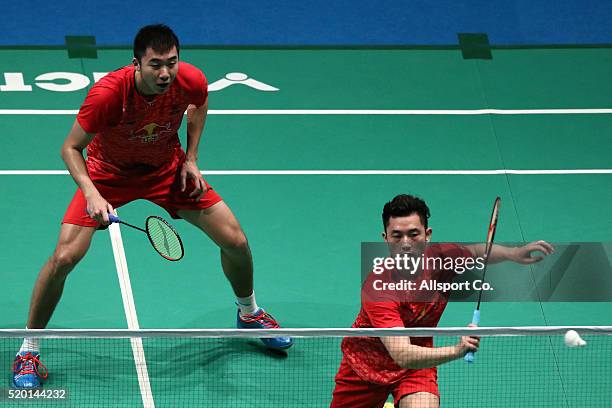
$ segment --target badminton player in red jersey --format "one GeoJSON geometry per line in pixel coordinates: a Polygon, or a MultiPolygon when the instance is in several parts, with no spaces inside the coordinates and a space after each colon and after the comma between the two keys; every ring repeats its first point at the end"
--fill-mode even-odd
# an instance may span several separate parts
{"type": "MultiPolygon", "coordinates": [[[[369,408],[382,407],[391,393],[396,407],[439,408],[439,396],[436,366],[462,357],[469,351],[476,351],[480,343],[477,337],[462,336],[456,346],[442,347],[433,347],[433,339],[429,337],[366,337],[346,337],[342,342],[343,359],[335,379],[336,385],[333,393],[332,408],[369,408]]],[[[385,269],[381,274],[368,274],[361,291],[361,309],[352,327],[365,328],[436,327],[447,304],[449,292],[418,293],[390,290],[377,291],[374,280],[385,282],[399,282],[404,277],[396,270],[385,269]]],[[[384,239],[394,251],[400,251],[414,257],[449,259],[475,259],[484,255],[484,245],[429,244],[433,229],[428,227],[429,209],[424,201],[411,195],[398,195],[384,206],[383,213],[384,239]]],[[[554,250],[546,241],[539,241],[515,248],[494,245],[488,263],[508,260],[524,264],[536,263],[554,250]],[[543,256],[532,256],[531,252],[541,252],[543,256]]],[[[423,268],[418,273],[417,281],[435,279],[439,282],[450,282],[455,275],[455,270],[430,270],[423,268]]]]}
{"type": "MultiPolygon", "coordinates": [[[[66,277],[87,251],[95,231],[109,224],[109,212],[136,199],[146,199],[162,207],[174,218],[183,218],[208,235],[221,248],[221,265],[235,293],[238,306],[237,325],[241,328],[279,328],[273,317],[257,306],[253,289],[253,266],[248,242],[236,218],[217,192],[203,179],[197,164],[199,143],[206,119],[208,103],[207,81],[201,70],[179,59],[179,41],[173,31],[165,25],[150,25],[142,28],[135,37],[133,64],[110,73],[93,86],[83,104],[61,150],[62,157],[78,188],[64,216],[56,249],[40,272],[32,294],[27,328],[34,329],[45,328],[61,296],[66,277]],[[187,145],[184,151],[176,134],[187,111],[187,145]],[[87,149],[87,160],[82,154],[87,149]]],[[[38,387],[46,375],[40,362],[37,340],[26,338],[15,360],[13,382],[16,387],[27,388],[38,387]]],[[[285,349],[291,346],[292,340],[286,337],[261,340],[270,348],[285,349]]]]}

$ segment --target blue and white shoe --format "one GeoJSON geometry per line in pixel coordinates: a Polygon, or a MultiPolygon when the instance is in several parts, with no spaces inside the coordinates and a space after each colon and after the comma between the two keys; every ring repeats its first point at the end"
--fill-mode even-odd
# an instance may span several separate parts
{"type": "MultiPolygon", "coordinates": [[[[237,327],[240,329],[276,329],[280,327],[276,320],[268,313],[261,308],[251,314],[245,314],[241,315],[239,310],[237,317],[237,327]]],[[[291,337],[277,337],[275,338],[262,338],[260,339],[267,348],[275,350],[285,350],[292,346],[293,342],[291,337]]]]}
{"type": "Polygon", "coordinates": [[[13,385],[17,388],[27,389],[38,388],[42,387],[42,381],[48,377],[48,372],[46,367],[39,360],[40,357],[38,352],[25,351],[17,354],[14,361],[13,368],[13,385]]]}

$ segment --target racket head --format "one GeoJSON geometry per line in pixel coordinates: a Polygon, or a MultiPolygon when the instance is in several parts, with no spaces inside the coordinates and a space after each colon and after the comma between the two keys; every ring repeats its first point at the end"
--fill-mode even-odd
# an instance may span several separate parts
{"type": "MultiPolygon", "coordinates": [[[[485,281],[489,257],[491,252],[494,241],[498,218],[501,201],[500,197],[496,197],[493,208],[490,221],[485,245],[484,262],[484,267],[482,273],[482,281],[485,281]]],[[[479,292],[478,301],[476,310],[479,310],[482,298],[483,292],[482,287],[479,292]]]]}
{"type": "Polygon", "coordinates": [[[158,216],[149,216],[146,220],[146,232],[150,242],[156,251],[164,258],[170,261],[179,261],[184,255],[184,249],[181,238],[174,228],[164,219],[158,216]]]}
{"type": "Polygon", "coordinates": [[[498,219],[500,204],[501,206],[501,201],[500,197],[496,197],[493,208],[490,221],[486,239],[485,250],[485,260],[488,260],[494,241],[498,219]]]}

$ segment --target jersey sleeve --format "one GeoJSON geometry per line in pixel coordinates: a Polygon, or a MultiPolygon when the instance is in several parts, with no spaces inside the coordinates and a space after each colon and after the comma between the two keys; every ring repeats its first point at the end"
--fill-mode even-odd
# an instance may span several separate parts
{"type": "Polygon", "coordinates": [[[109,128],[117,125],[121,121],[122,103],[119,92],[112,87],[104,83],[98,83],[89,92],[78,113],[77,120],[86,133],[93,134],[105,131],[109,128]]]}
{"type": "Polygon", "coordinates": [[[405,327],[400,315],[398,305],[393,302],[364,302],[363,307],[368,316],[373,327],[378,328],[382,328],[405,327]]]}
{"type": "Polygon", "coordinates": [[[202,71],[194,66],[185,62],[180,62],[179,75],[181,75],[184,86],[188,95],[189,103],[200,107],[206,102],[208,94],[208,84],[207,79],[202,71]]]}
{"type": "Polygon", "coordinates": [[[381,274],[374,274],[372,271],[366,278],[361,289],[361,301],[363,310],[370,322],[371,327],[378,328],[404,327],[404,323],[401,317],[399,309],[401,300],[395,290],[382,290],[375,284],[378,279],[386,282],[390,282],[394,279],[390,270],[386,270],[381,274]]]}
{"type": "MultiPolygon", "coordinates": [[[[467,247],[457,244],[444,244],[442,247],[442,258],[451,258],[455,260],[454,264],[458,264],[457,259],[462,258],[464,259],[461,265],[465,265],[465,260],[474,258],[471,252],[467,247]]],[[[451,282],[458,274],[458,272],[452,269],[444,269],[442,274],[442,278],[446,281],[451,282]]]]}

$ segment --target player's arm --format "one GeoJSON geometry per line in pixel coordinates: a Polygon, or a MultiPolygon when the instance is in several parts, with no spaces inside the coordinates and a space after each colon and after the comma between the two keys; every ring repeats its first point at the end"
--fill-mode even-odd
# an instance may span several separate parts
{"type": "Polygon", "coordinates": [[[478,337],[462,336],[457,344],[453,346],[439,347],[432,348],[419,346],[411,344],[410,336],[398,336],[396,337],[383,337],[381,340],[392,358],[400,367],[405,368],[416,369],[433,367],[462,357],[469,351],[477,351],[479,343],[478,337]]]}
{"type": "Polygon", "coordinates": [[[85,132],[76,119],[73,126],[63,144],[61,150],[61,156],[69,172],[83,193],[87,201],[88,208],[88,212],[92,218],[107,225],[109,222],[108,217],[108,213],[114,211],[111,205],[102,197],[90,178],[87,169],[83,153],[83,151],[92,140],[94,136],[85,132]]]}
{"type": "Polygon", "coordinates": [[[204,129],[208,108],[208,99],[207,97],[204,104],[198,107],[195,105],[189,105],[187,109],[187,148],[186,150],[187,160],[197,162],[198,156],[199,143],[204,129]]]}
{"type": "Polygon", "coordinates": [[[195,105],[189,105],[187,109],[187,138],[186,159],[181,172],[181,190],[185,192],[187,178],[193,179],[195,183],[195,188],[189,195],[198,199],[206,192],[206,186],[202,177],[197,163],[198,157],[199,145],[207,116],[208,106],[208,99],[207,97],[205,103],[199,107],[195,105]]]}
{"type": "MultiPolygon", "coordinates": [[[[511,247],[495,244],[492,246],[490,256],[488,262],[490,264],[505,261],[510,261],[522,264],[532,264],[541,261],[544,257],[553,253],[555,248],[549,243],[541,240],[539,241],[535,241],[519,247],[511,247]],[[543,255],[533,256],[533,252],[539,252],[543,255]]],[[[467,245],[466,248],[471,252],[473,257],[484,257],[485,253],[485,244],[476,244],[472,245],[467,245]]]]}

